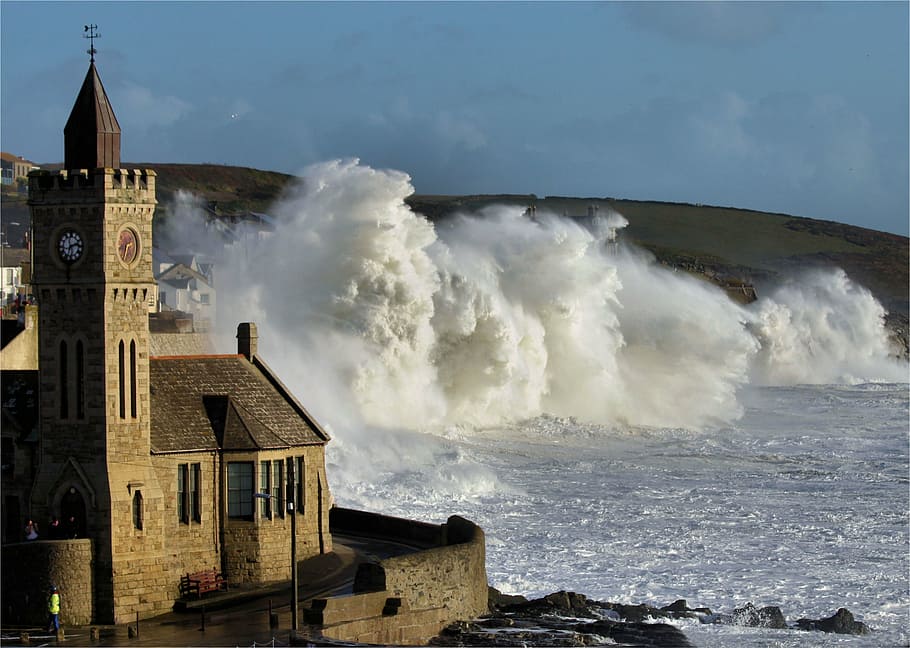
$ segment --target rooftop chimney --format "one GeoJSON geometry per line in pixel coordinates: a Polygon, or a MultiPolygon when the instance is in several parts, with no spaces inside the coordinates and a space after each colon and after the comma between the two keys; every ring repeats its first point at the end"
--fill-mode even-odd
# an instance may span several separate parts
{"type": "Polygon", "coordinates": [[[251,361],[257,352],[258,340],[257,328],[255,323],[240,323],[237,330],[238,348],[238,353],[244,356],[251,361]]]}

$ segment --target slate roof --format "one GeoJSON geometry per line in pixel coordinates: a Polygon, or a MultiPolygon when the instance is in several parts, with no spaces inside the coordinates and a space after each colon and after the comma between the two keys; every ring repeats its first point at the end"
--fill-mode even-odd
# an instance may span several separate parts
{"type": "Polygon", "coordinates": [[[92,169],[105,167],[120,168],[120,144],[121,130],[93,61],[89,68],[64,129],[65,169],[92,169]]]}
{"type": "Polygon", "coordinates": [[[191,279],[195,279],[208,285],[209,281],[203,274],[194,270],[189,266],[181,262],[179,262],[164,271],[155,278],[160,282],[163,281],[177,286],[182,280],[184,286],[191,279]]]}
{"type": "Polygon", "coordinates": [[[154,453],[180,452],[222,449],[233,450],[277,449],[305,445],[325,444],[329,439],[328,435],[281,383],[261,360],[255,357],[251,362],[241,355],[210,355],[198,356],[150,357],[151,411],[151,448],[154,453]]]}

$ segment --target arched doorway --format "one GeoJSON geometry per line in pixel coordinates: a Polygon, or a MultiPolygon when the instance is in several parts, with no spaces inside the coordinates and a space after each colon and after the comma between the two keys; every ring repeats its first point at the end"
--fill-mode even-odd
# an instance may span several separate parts
{"type": "Polygon", "coordinates": [[[86,508],[84,499],[81,493],[74,486],[70,486],[61,499],[60,504],[62,533],[64,538],[82,538],[86,537],[86,508]]]}

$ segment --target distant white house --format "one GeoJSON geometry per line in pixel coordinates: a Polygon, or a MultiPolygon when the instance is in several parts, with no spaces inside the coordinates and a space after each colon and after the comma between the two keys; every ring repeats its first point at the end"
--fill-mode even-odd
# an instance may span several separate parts
{"type": "Polygon", "coordinates": [[[40,168],[32,162],[22,157],[6,152],[0,152],[0,178],[2,178],[2,184],[10,185],[15,183],[20,178],[24,179],[27,178],[29,171],[40,168]]]}
{"type": "Polygon", "coordinates": [[[193,315],[195,332],[206,332],[214,326],[216,310],[216,293],[213,281],[213,264],[192,254],[169,256],[156,248],[153,252],[154,273],[158,284],[157,297],[157,311],[179,311],[193,315]]]}
{"type": "Polygon", "coordinates": [[[206,209],[206,226],[209,231],[217,236],[227,251],[246,253],[251,245],[260,240],[270,237],[275,231],[276,222],[274,218],[266,214],[257,212],[245,212],[233,214],[217,214],[214,210],[206,209]]]}
{"type": "Polygon", "coordinates": [[[23,249],[0,247],[0,307],[13,302],[18,294],[23,293],[21,297],[25,297],[25,281],[23,266],[27,266],[30,262],[30,254],[28,249],[23,249]]]}

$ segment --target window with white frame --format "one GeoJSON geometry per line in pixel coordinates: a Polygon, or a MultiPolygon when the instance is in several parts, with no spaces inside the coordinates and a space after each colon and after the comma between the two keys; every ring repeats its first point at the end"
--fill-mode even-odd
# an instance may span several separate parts
{"type": "Polygon", "coordinates": [[[245,519],[253,519],[253,462],[228,462],[228,518],[245,519]]]}
{"type": "MultiPolygon", "coordinates": [[[[260,461],[259,488],[259,493],[270,495],[271,491],[270,483],[271,483],[271,461],[260,461]]],[[[263,497],[259,499],[260,518],[272,518],[272,503],[270,497],[263,497]]]]}

